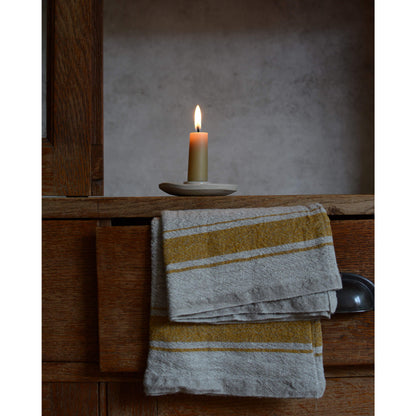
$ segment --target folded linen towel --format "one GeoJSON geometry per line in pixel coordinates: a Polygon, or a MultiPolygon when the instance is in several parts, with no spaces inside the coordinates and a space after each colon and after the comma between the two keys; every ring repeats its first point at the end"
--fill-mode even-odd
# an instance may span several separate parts
{"type": "Polygon", "coordinates": [[[159,266],[165,269],[167,280],[167,294],[170,320],[177,322],[202,322],[215,323],[313,319],[324,317],[329,318],[336,308],[336,290],[342,287],[340,275],[337,267],[329,219],[324,208],[319,203],[306,206],[212,210],[162,211],[162,228],[154,238],[158,240],[159,250],[163,249],[163,257],[159,266]]]}
{"type": "Polygon", "coordinates": [[[199,394],[290,398],[320,398],[325,390],[325,380],[322,361],[322,339],[320,322],[316,320],[283,322],[241,323],[215,325],[204,323],[179,323],[169,321],[167,314],[167,288],[163,257],[160,219],[154,219],[152,223],[152,264],[150,338],[148,360],[144,380],[145,391],[149,395],[159,395],[180,392],[199,394]]]}

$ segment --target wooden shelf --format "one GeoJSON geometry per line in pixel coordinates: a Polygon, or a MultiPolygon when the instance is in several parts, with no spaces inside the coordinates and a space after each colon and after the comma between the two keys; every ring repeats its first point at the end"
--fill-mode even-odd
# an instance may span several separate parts
{"type": "Polygon", "coordinates": [[[374,195],[280,195],[272,196],[260,195],[258,196],[194,197],[84,197],[80,198],[76,197],[67,198],[63,197],[51,198],[43,198],[43,218],[88,218],[143,217],[147,218],[159,216],[162,210],[171,210],[241,208],[267,207],[303,204],[318,202],[322,204],[330,215],[374,215],[374,195]]]}

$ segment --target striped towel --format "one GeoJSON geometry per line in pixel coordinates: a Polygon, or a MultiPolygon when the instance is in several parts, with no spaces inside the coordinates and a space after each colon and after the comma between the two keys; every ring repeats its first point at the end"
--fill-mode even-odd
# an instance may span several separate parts
{"type": "Polygon", "coordinates": [[[320,323],[315,317],[329,315],[336,307],[330,292],[341,284],[335,261],[329,224],[325,211],[319,204],[307,207],[169,212],[162,212],[162,221],[154,219],[152,223],[152,282],[149,356],[144,381],[146,394],[157,395],[179,392],[226,395],[287,398],[291,397],[320,398],[325,390],[325,380],[322,361],[322,339],[320,323]]]}
{"type": "Polygon", "coordinates": [[[335,290],[342,288],[334,250],[330,222],[324,209],[319,203],[306,206],[251,209],[170,211],[163,212],[160,236],[163,232],[162,246],[168,289],[169,319],[176,322],[201,322],[220,323],[246,321],[258,321],[295,320],[328,317],[336,310],[337,299],[335,290]]]}

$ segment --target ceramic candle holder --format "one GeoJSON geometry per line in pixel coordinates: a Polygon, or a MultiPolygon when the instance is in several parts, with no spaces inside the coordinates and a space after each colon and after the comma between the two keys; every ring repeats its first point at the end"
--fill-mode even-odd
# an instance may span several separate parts
{"type": "Polygon", "coordinates": [[[171,195],[180,196],[225,196],[231,194],[237,190],[237,185],[231,184],[218,184],[205,181],[198,182],[194,181],[187,181],[182,184],[170,183],[163,183],[159,184],[159,188],[163,191],[171,195]]]}

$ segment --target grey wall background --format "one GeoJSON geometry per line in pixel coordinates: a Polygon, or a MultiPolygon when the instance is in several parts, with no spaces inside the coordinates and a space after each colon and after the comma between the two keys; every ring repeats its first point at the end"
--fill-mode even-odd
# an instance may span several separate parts
{"type": "Polygon", "coordinates": [[[105,196],[141,196],[164,195],[157,187],[161,181],[181,182],[186,181],[189,134],[193,129],[193,112],[197,103],[202,107],[203,131],[209,132],[209,181],[239,184],[239,195],[272,194],[344,193],[372,193],[374,180],[373,101],[373,1],[361,0],[339,1],[335,0],[104,0],[104,136],[105,196]]]}

